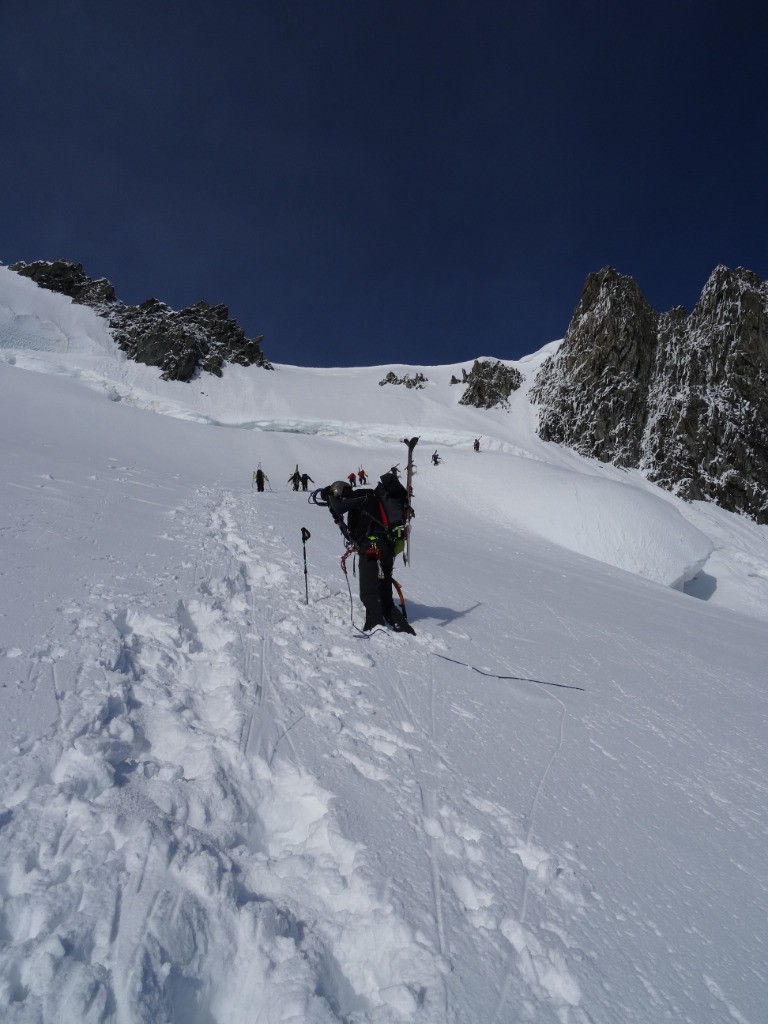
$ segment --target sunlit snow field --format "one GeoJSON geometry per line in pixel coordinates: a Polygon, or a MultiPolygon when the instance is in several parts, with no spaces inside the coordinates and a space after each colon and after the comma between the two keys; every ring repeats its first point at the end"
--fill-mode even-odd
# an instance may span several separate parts
{"type": "Polygon", "coordinates": [[[122,357],[98,316],[0,267],[0,413],[3,504],[0,525],[0,1020],[14,1022],[349,1024],[540,1022],[575,1024],[762,1022],[768,1002],[767,715],[768,529],[704,503],[685,504],[639,477],[539,441],[526,391],[549,348],[515,363],[527,379],[506,412],[460,407],[462,365],[328,369],[226,367],[224,375],[175,384],[122,357]],[[320,486],[363,466],[372,479],[406,457],[402,438],[417,435],[412,565],[397,568],[417,636],[360,635],[356,577],[341,572],[342,537],[327,513],[287,487],[296,463],[320,486]],[[389,369],[427,375],[423,391],[378,384],[389,369]],[[271,488],[257,495],[250,474],[261,461],[271,488]],[[304,575],[301,526],[310,530],[304,575]]]}

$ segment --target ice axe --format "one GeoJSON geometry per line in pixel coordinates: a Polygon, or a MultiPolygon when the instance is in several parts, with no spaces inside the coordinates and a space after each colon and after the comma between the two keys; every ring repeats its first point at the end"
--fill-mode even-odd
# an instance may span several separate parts
{"type": "Polygon", "coordinates": [[[310,539],[311,535],[309,531],[305,527],[301,527],[301,535],[303,547],[304,574],[305,576],[305,592],[307,605],[309,604],[308,593],[308,572],[307,568],[306,545],[307,540],[310,539]]]}

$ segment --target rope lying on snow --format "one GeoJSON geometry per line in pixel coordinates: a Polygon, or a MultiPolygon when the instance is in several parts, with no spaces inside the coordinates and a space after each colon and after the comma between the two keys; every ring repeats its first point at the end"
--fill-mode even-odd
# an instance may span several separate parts
{"type": "Polygon", "coordinates": [[[551,682],[525,677],[497,674],[479,668],[475,666],[435,652],[430,652],[436,657],[460,666],[465,667],[484,676],[501,680],[520,681],[534,683],[538,685],[560,688],[585,692],[585,688],[574,685],[551,682]]]}

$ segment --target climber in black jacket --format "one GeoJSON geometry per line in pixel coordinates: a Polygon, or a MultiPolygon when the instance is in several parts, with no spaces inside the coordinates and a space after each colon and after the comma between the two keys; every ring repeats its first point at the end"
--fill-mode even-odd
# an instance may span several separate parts
{"type": "MultiPolygon", "coordinates": [[[[321,492],[335,518],[347,517],[346,528],[359,553],[359,578],[360,598],[366,610],[364,630],[368,631],[377,626],[391,625],[396,632],[416,634],[404,615],[394,604],[392,593],[392,574],[395,555],[395,543],[382,502],[375,489],[365,488],[352,490],[347,481],[337,481],[321,492]]],[[[389,494],[410,511],[406,490],[393,474],[385,474],[381,479],[389,494]]]]}

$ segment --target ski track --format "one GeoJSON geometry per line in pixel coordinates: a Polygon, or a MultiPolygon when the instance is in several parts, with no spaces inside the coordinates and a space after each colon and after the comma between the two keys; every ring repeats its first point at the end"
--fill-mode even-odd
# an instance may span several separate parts
{"type": "MultiPolygon", "coordinates": [[[[532,779],[528,810],[515,817],[505,808],[469,791],[461,794],[460,776],[439,736],[437,724],[448,709],[438,707],[449,674],[460,680],[461,692],[466,694],[466,673],[447,668],[429,654],[442,649],[427,636],[419,636],[417,644],[428,649],[422,657],[392,666],[375,681],[384,694],[380,706],[391,706],[406,740],[411,784],[402,785],[407,775],[402,766],[387,780],[381,749],[371,743],[375,772],[361,769],[361,774],[393,789],[393,800],[421,835],[425,869],[422,876],[424,914],[445,964],[443,1021],[463,1021],[467,1012],[458,999],[463,963],[489,963],[488,988],[498,993],[485,1010],[473,1007],[474,1020],[507,1020],[509,1013],[520,1013],[519,1020],[556,1020],[568,1024],[588,1024],[592,1019],[579,1005],[582,993],[567,962],[574,957],[579,964],[586,958],[558,921],[558,903],[566,919],[574,910],[579,914],[593,896],[581,877],[582,869],[567,844],[563,856],[548,853],[533,840],[535,809],[543,798],[547,778],[562,746],[566,710],[563,701],[549,695],[540,699],[544,706],[556,704],[559,712],[546,761],[532,779]],[[546,928],[523,926],[529,894],[541,908],[552,908],[546,928]],[[514,908],[512,878],[522,887],[521,904],[514,908]],[[442,669],[441,686],[436,685],[435,665],[442,669]]],[[[454,704],[449,712],[467,715],[466,707],[457,711],[454,704]]]]}
{"type": "Polygon", "coordinates": [[[39,646],[34,673],[50,672],[60,719],[46,737],[28,743],[2,779],[0,829],[0,940],[19,952],[0,976],[0,1001],[10,1022],[113,1021],[119,1024],[244,1020],[257,992],[268,1024],[346,1022],[466,1022],[462,974],[465,962],[482,963],[488,982],[488,1007],[476,1019],[514,1020],[589,1024],[570,962],[584,959],[562,922],[591,899],[573,851],[547,852],[534,839],[535,813],[563,740],[566,706],[556,697],[561,717],[547,762],[529,781],[530,807],[518,813],[467,789],[440,727],[456,714],[471,718],[466,671],[433,658],[443,642],[422,634],[414,641],[389,634],[362,639],[350,635],[346,588],[314,579],[309,610],[292,552],[251,501],[201,488],[195,505],[175,510],[173,529],[192,539],[199,556],[124,596],[94,588],[93,606],[73,600],[61,612],[67,626],[39,646]],[[376,892],[365,864],[374,853],[345,833],[345,814],[355,826],[354,814],[301,764],[301,729],[324,732],[328,778],[340,782],[349,770],[364,777],[366,793],[392,816],[394,856],[386,893],[376,892]],[[421,908],[422,930],[415,933],[397,909],[407,903],[421,908]],[[548,927],[526,920],[534,899],[548,927]]]}

